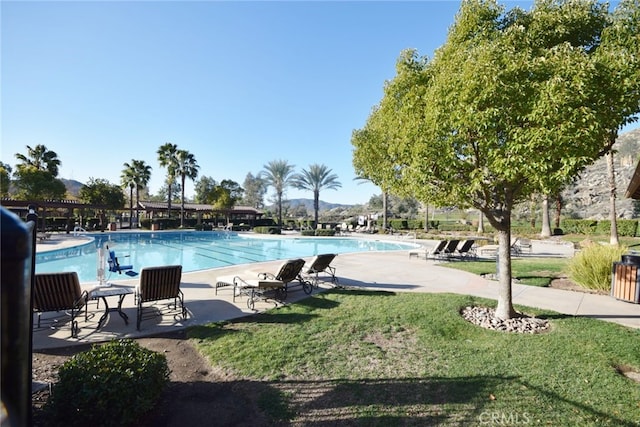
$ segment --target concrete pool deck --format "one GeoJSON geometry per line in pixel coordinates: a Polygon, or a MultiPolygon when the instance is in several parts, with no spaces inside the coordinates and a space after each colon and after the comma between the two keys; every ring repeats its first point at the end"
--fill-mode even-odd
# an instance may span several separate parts
{"type": "MultiPolygon", "coordinates": [[[[143,321],[140,332],[136,330],[136,308],[133,295],[125,296],[122,308],[129,318],[128,326],[116,312],[111,312],[101,329],[95,329],[104,309],[103,301],[96,307],[96,301],[90,301],[89,318],[86,322],[83,314],[77,317],[80,329],[78,338],[71,338],[68,317],[59,313],[46,313],[42,315],[43,327],[33,330],[33,350],[39,351],[49,348],[106,341],[118,338],[134,338],[159,334],[195,325],[232,319],[264,311],[276,305],[270,301],[256,301],[255,311],[247,308],[246,297],[237,297],[234,304],[232,288],[219,288],[216,296],[215,282],[218,276],[234,275],[247,276],[246,271],[260,271],[273,272],[282,261],[275,261],[183,273],[181,286],[189,316],[185,321],[167,314],[143,321]],[[48,327],[55,318],[64,323],[55,328],[48,327]]],[[[498,283],[466,272],[441,266],[437,262],[409,256],[410,250],[387,252],[364,252],[338,255],[333,262],[340,284],[350,288],[396,292],[417,292],[452,293],[470,295],[496,300],[498,292],[498,283]]],[[[549,288],[544,288],[514,284],[512,290],[514,304],[552,310],[562,314],[595,318],[640,329],[640,305],[617,300],[609,296],[549,288]]],[[[86,242],[82,237],[55,233],[51,238],[37,244],[37,252],[71,247],[86,242]]],[[[531,256],[572,256],[574,247],[550,242],[534,241],[531,256]]],[[[295,286],[289,292],[287,303],[298,301],[306,297],[300,286],[295,286]]],[[[123,279],[108,281],[116,286],[135,286],[139,279],[122,275],[123,279]]],[[[396,236],[361,235],[362,239],[402,239],[396,236]]],[[[111,308],[117,304],[117,298],[111,297],[108,301],[111,308]]],[[[428,246],[435,242],[417,241],[428,246]]],[[[91,288],[96,285],[82,285],[91,288]]]]}

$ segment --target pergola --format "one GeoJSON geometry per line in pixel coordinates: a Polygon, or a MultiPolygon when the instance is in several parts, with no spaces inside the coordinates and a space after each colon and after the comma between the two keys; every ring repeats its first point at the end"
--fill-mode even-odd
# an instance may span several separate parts
{"type": "MultiPolygon", "coordinates": [[[[196,215],[198,219],[198,223],[201,223],[203,216],[208,215],[214,216],[221,215],[233,222],[244,222],[251,225],[259,218],[263,216],[263,212],[249,206],[235,206],[230,209],[214,209],[212,205],[208,204],[184,203],[184,209],[185,213],[190,216],[196,215]]],[[[168,202],[139,201],[137,206],[138,210],[142,210],[151,219],[157,217],[161,217],[167,214],[168,210],[168,202]]],[[[171,208],[171,213],[179,213],[181,210],[181,203],[172,203],[171,208]]]]}

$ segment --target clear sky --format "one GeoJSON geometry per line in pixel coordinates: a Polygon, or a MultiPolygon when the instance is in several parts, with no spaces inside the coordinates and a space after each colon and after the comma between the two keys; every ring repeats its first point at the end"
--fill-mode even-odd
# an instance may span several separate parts
{"type": "MultiPolygon", "coordinates": [[[[150,189],[155,195],[167,173],[157,162],[157,149],[168,141],[192,153],[200,166],[200,174],[217,180],[230,179],[242,184],[248,172],[257,175],[270,160],[285,159],[299,171],[313,163],[325,164],[337,174],[343,188],[320,192],[323,201],[348,204],[366,203],[379,188],[353,180],[351,132],[363,126],[372,107],[381,99],[384,81],[394,78],[396,60],[403,49],[412,48],[429,57],[445,41],[460,1],[385,2],[289,1],[273,2],[65,1],[1,1],[1,161],[15,166],[15,154],[41,143],[57,154],[62,163],[59,177],[86,182],[91,178],[102,178],[119,185],[124,162],[143,160],[153,168],[150,189]]],[[[290,189],[287,198],[312,198],[312,193],[290,189]]],[[[528,8],[531,3],[510,1],[503,4],[528,8]]],[[[186,194],[193,197],[193,182],[186,185],[186,194]]]]}

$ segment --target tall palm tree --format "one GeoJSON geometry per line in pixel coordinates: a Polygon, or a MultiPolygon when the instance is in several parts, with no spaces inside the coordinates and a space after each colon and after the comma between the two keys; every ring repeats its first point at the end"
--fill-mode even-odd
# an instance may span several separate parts
{"type": "Polygon", "coordinates": [[[171,202],[172,186],[175,180],[177,164],[177,145],[168,142],[159,147],[157,152],[158,156],[158,160],[161,167],[167,167],[167,175],[166,182],[168,189],[168,216],[171,217],[171,202]]]}
{"type": "Polygon", "coordinates": [[[124,168],[121,173],[121,183],[124,188],[129,188],[129,212],[130,210],[129,219],[129,228],[131,229],[132,220],[133,216],[133,190],[136,185],[136,171],[133,165],[134,160],[132,160],[132,164],[126,163],[123,164],[124,168]]]}
{"type": "Polygon", "coordinates": [[[293,173],[295,166],[290,164],[285,160],[274,160],[263,166],[264,170],[259,173],[260,178],[264,180],[267,186],[272,186],[275,190],[278,209],[278,224],[282,226],[282,201],[283,195],[287,187],[293,184],[293,173]]]}
{"type": "Polygon", "coordinates": [[[146,164],[144,160],[134,160],[133,165],[136,170],[137,179],[136,186],[136,216],[138,227],[140,223],[139,220],[139,212],[138,208],[139,202],[139,195],[140,191],[146,188],[151,178],[151,173],[152,167],[146,164]]]}
{"type": "Polygon", "coordinates": [[[139,212],[138,208],[139,200],[139,194],[140,190],[145,188],[150,180],[152,168],[142,160],[134,160],[133,158],[131,164],[127,163],[123,163],[125,168],[122,172],[121,179],[122,185],[130,188],[130,228],[133,215],[133,190],[135,187],[136,195],[136,218],[139,224],[139,212]]]}
{"type": "Polygon", "coordinates": [[[23,163],[17,167],[19,168],[30,167],[43,171],[48,171],[53,177],[57,177],[61,163],[56,152],[49,150],[43,144],[38,144],[33,148],[27,145],[27,156],[20,153],[15,154],[15,157],[23,163]]]}
{"type": "Polygon", "coordinates": [[[308,170],[303,169],[301,173],[294,175],[292,181],[294,187],[298,189],[312,191],[314,198],[314,228],[318,223],[319,201],[319,194],[322,189],[337,189],[341,187],[341,184],[338,180],[338,176],[332,172],[332,170],[323,165],[315,164],[310,165],[308,170]]]}
{"type": "Polygon", "coordinates": [[[181,206],[180,227],[184,227],[184,218],[185,186],[186,177],[194,181],[197,178],[199,169],[197,162],[195,159],[194,155],[185,150],[178,150],[176,153],[176,160],[177,160],[175,172],[181,177],[181,206]]]}

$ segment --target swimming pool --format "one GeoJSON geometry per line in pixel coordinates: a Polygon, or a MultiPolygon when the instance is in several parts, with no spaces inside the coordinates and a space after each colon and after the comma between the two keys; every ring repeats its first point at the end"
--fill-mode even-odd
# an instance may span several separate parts
{"type": "MultiPolygon", "coordinates": [[[[120,263],[133,265],[134,271],[138,272],[144,267],[164,265],[181,264],[186,272],[251,263],[312,256],[323,253],[348,253],[368,251],[385,251],[404,250],[415,248],[413,244],[389,241],[369,240],[356,238],[267,237],[260,235],[239,235],[233,232],[205,231],[195,232],[163,232],[159,233],[139,232],[102,233],[95,236],[95,240],[86,244],[72,248],[40,253],[36,254],[36,273],[46,273],[64,271],[77,271],[81,282],[92,282],[97,280],[97,270],[98,264],[97,249],[106,245],[115,252],[120,263]]],[[[107,280],[123,279],[127,276],[107,272],[107,280]]]]}

